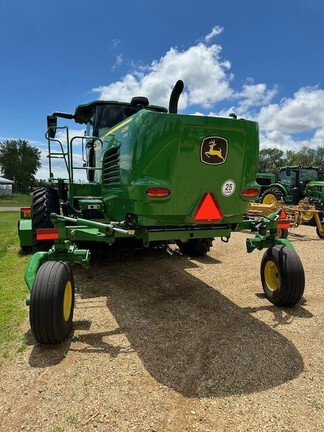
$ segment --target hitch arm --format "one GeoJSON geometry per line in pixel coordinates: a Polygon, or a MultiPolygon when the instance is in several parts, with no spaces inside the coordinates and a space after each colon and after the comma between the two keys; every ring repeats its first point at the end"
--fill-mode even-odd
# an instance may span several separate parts
{"type": "Polygon", "coordinates": [[[81,218],[74,218],[55,214],[51,214],[51,219],[54,224],[61,221],[65,222],[69,222],[83,227],[94,228],[103,233],[109,235],[113,234],[114,232],[125,235],[131,236],[135,236],[135,231],[131,229],[125,229],[115,226],[118,224],[112,222],[108,223],[108,224],[81,218]]]}
{"type": "Polygon", "coordinates": [[[254,225],[254,229],[258,229],[258,232],[254,238],[247,238],[246,243],[247,252],[250,253],[256,249],[260,250],[271,247],[277,244],[281,244],[285,245],[294,251],[294,247],[290,241],[286,239],[282,239],[277,237],[278,224],[278,220],[280,216],[282,209],[278,209],[278,210],[261,219],[254,225]]]}

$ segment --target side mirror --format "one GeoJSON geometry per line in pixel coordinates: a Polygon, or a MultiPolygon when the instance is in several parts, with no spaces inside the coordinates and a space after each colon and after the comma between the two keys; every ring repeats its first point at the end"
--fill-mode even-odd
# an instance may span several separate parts
{"type": "Polygon", "coordinates": [[[53,116],[47,116],[47,120],[48,136],[51,138],[55,138],[57,123],[57,117],[52,115],[53,116]]]}

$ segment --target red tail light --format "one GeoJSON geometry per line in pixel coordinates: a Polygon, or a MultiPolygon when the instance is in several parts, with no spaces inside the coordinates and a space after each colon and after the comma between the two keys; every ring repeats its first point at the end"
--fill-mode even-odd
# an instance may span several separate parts
{"type": "Polygon", "coordinates": [[[158,197],[158,198],[162,197],[166,197],[170,195],[170,190],[166,188],[150,188],[146,190],[146,195],[150,197],[158,197]]]}
{"type": "Polygon", "coordinates": [[[37,229],[36,234],[36,236],[37,240],[41,241],[42,240],[54,240],[59,238],[59,234],[58,229],[54,228],[46,228],[42,229],[37,229]]]}
{"type": "Polygon", "coordinates": [[[31,208],[29,207],[22,207],[24,208],[20,208],[20,211],[22,215],[26,217],[31,215],[31,208]]]}
{"type": "Polygon", "coordinates": [[[212,193],[205,193],[198,206],[194,215],[195,222],[219,222],[223,216],[220,208],[217,201],[212,193]]]}
{"type": "Polygon", "coordinates": [[[259,194],[259,190],[255,188],[250,188],[243,190],[242,195],[245,197],[250,198],[254,198],[258,196],[259,194]]]}

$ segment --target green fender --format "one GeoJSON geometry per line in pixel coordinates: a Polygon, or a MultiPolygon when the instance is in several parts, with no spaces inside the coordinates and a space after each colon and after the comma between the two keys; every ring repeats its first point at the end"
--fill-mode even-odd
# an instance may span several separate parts
{"type": "Polygon", "coordinates": [[[35,276],[38,270],[43,263],[48,260],[48,252],[37,252],[31,256],[28,262],[28,263],[25,274],[25,281],[27,285],[30,292],[32,291],[33,284],[34,282],[35,276]]]}
{"type": "Polygon", "coordinates": [[[279,240],[278,238],[276,244],[281,244],[285,246],[286,246],[292,250],[295,250],[295,248],[292,243],[288,240],[287,239],[283,239],[279,238],[279,240]]]}
{"type": "Polygon", "coordinates": [[[278,188],[284,195],[286,198],[286,196],[291,194],[289,192],[287,188],[287,187],[280,183],[277,182],[272,184],[267,188],[267,190],[274,187],[278,188]]]}
{"type": "Polygon", "coordinates": [[[20,246],[22,249],[27,248],[32,246],[32,223],[31,219],[20,219],[18,222],[18,231],[20,246]]]}

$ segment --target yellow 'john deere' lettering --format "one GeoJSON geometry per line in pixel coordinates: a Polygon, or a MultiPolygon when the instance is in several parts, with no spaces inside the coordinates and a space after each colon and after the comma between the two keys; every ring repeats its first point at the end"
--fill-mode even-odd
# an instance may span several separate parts
{"type": "Polygon", "coordinates": [[[113,133],[129,123],[134,119],[131,117],[125,120],[113,127],[109,129],[107,133],[103,136],[107,136],[113,133]]]}

